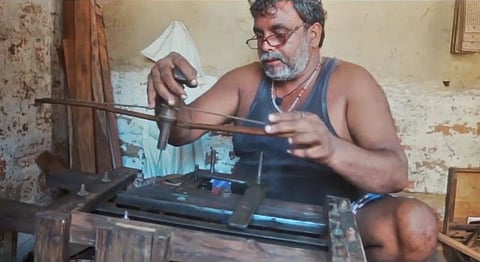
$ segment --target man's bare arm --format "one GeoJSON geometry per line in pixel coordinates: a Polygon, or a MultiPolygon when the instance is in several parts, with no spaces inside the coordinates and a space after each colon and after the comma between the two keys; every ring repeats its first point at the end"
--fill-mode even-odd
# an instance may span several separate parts
{"type": "MultiPolygon", "coordinates": [[[[183,87],[173,78],[173,67],[182,71],[190,82],[190,86],[197,85],[196,72],[194,68],[189,64],[187,60],[177,53],[171,53],[166,57],[159,60],[153,68],[148,78],[148,85],[147,90],[149,106],[154,108],[158,95],[165,102],[171,105],[178,105],[180,108],[176,116],[178,120],[195,123],[212,124],[222,124],[230,120],[225,117],[185,109],[185,104],[182,98],[186,98],[186,93],[183,87]]],[[[204,94],[189,105],[189,107],[224,115],[235,115],[238,108],[239,98],[239,94],[238,89],[241,84],[242,76],[248,68],[247,66],[230,71],[222,77],[204,94]]],[[[208,131],[195,129],[196,130],[174,127],[170,132],[169,143],[173,145],[183,145],[192,142],[208,131]]]]}
{"type": "Polygon", "coordinates": [[[408,162],[396,133],[396,128],[391,113],[387,99],[382,89],[369,73],[364,68],[349,64],[345,72],[351,77],[353,85],[348,88],[346,117],[349,131],[352,141],[336,140],[336,154],[330,160],[329,165],[340,174],[363,190],[370,192],[383,193],[400,191],[408,184],[408,162]]]}

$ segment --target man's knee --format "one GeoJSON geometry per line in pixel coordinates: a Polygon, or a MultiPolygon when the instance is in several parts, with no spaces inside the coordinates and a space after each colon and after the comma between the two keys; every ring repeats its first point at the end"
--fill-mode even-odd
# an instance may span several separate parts
{"type": "Polygon", "coordinates": [[[402,199],[396,209],[395,216],[397,227],[398,240],[400,245],[400,249],[405,256],[404,261],[425,261],[432,255],[436,248],[438,231],[437,226],[437,219],[433,211],[429,206],[422,202],[414,199],[402,199]]]}

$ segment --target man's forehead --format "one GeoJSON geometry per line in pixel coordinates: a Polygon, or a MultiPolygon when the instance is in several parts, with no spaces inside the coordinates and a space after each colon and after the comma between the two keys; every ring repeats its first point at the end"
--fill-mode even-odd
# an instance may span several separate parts
{"type": "Polygon", "coordinates": [[[264,15],[259,15],[254,18],[254,29],[268,29],[284,27],[290,27],[299,23],[303,21],[293,6],[293,2],[289,1],[280,1],[275,4],[275,10],[272,12],[268,12],[264,15]]]}

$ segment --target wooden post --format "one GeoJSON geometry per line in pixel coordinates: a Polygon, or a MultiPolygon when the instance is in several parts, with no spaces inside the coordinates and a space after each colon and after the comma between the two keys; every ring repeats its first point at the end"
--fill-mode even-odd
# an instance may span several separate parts
{"type": "Polygon", "coordinates": [[[65,213],[57,211],[44,211],[36,214],[35,243],[34,257],[36,262],[60,262],[69,261],[70,256],[69,249],[69,234],[71,218],[70,213],[65,213]]]}

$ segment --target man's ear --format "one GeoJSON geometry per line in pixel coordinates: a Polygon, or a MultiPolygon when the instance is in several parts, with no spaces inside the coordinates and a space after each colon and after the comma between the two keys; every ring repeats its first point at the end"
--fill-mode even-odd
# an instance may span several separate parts
{"type": "Polygon", "coordinates": [[[318,22],[311,25],[309,31],[311,39],[311,47],[318,47],[321,40],[322,30],[323,32],[323,27],[318,22]]]}

